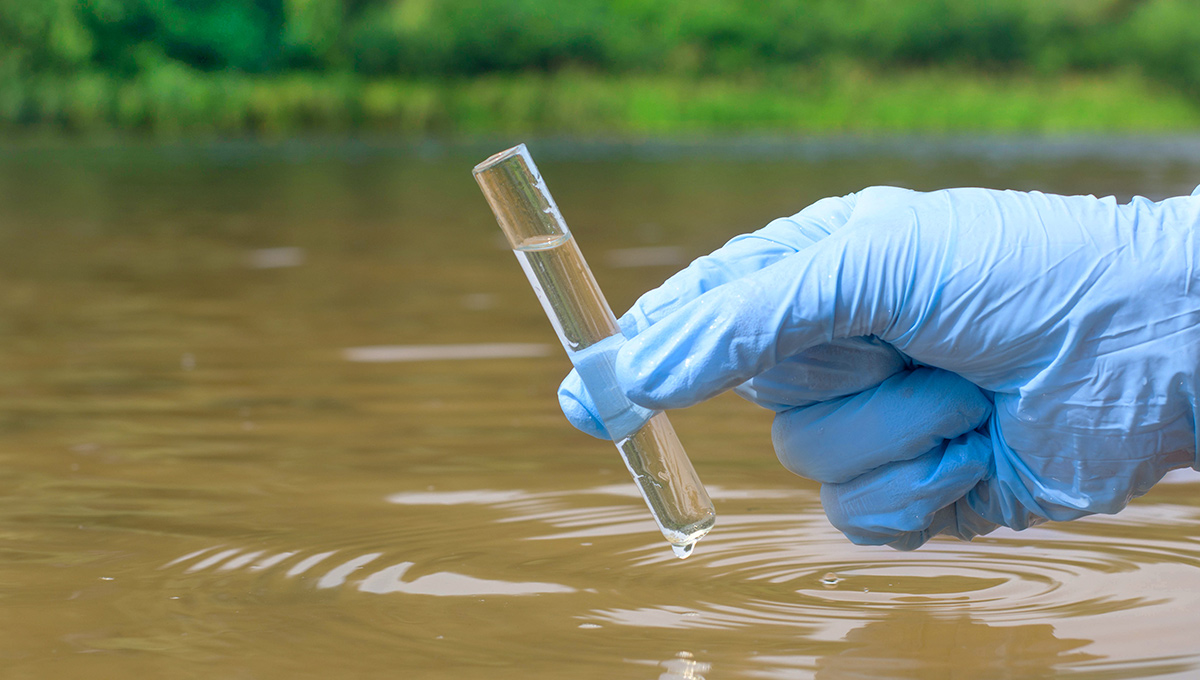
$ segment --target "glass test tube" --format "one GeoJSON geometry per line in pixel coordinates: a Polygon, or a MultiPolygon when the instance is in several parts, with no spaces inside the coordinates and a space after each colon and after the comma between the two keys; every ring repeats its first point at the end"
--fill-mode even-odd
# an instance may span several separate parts
{"type": "MultiPolygon", "coordinates": [[[[664,412],[650,412],[628,401],[618,388],[614,368],[615,350],[587,352],[617,345],[596,346],[621,332],[614,316],[526,148],[523,144],[495,155],[476,166],[473,173],[563,345],[578,368],[590,395],[605,395],[609,405],[618,401],[626,414],[640,412],[650,419],[630,434],[616,432],[615,443],[661,531],[679,557],[684,558],[715,523],[715,509],[664,412]],[[590,361],[588,371],[581,370],[584,361],[590,361]]],[[[620,424],[605,422],[611,433],[620,424]]]]}

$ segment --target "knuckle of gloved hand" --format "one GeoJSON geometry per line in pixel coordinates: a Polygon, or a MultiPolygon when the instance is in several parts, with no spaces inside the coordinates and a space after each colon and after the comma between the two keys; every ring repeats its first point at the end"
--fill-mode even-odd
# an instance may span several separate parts
{"type": "Polygon", "coordinates": [[[909,492],[906,484],[893,485],[889,476],[876,470],[845,483],[822,485],[820,495],[823,507],[831,524],[856,543],[876,545],[886,544],[905,550],[917,547],[925,542],[940,502],[936,497],[909,492]]]}
{"type": "Polygon", "coordinates": [[[875,520],[875,515],[856,493],[846,493],[847,486],[840,484],[822,484],[820,496],[826,516],[831,525],[843,534],[852,542],[858,545],[884,545],[896,538],[895,533],[879,526],[875,520]]]}
{"type": "Polygon", "coordinates": [[[836,406],[833,402],[824,402],[815,405],[795,408],[775,415],[772,426],[772,441],[777,457],[783,466],[791,472],[802,477],[823,483],[843,482],[842,469],[844,465],[836,454],[836,442],[830,440],[841,436],[841,432],[831,432],[819,422],[836,406]]]}
{"type": "Polygon", "coordinates": [[[994,412],[992,403],[977,386],[961,379],[965,385],[961,387],[961,396],[958,406],[959,412],[972,429],[982,424],[994,412]]]}
{"type": "Polygon", "coordinates": [[[982,425],[992,413],[993,409],[992,403],[979,387],[954,373],[938,369],[923,368],[913,371],[912,377],[920,381],[908,386],[914,390],[914,395],[929,395],[933,400],[928,410],[939,415],[947,420],[948,431],[952,431],[956,434],[969,431],[982,425]]]}

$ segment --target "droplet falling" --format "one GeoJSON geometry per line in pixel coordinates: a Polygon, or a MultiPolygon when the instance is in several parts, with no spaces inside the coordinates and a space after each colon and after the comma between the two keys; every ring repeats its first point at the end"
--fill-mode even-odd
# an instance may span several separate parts
{"type": "Polygon", "coordinates": [[[695,543],[691,542],[692,543],[680,544],[672,544],[672,549],[675,555],[680,559],[686,559],[693,551],[695,543]]]}
{"type": "Polygon", "coordinates": [[[834,587],[842,580],[835,572],[827,572],[820,580],[821,584],[827,587],[834,587]]]}

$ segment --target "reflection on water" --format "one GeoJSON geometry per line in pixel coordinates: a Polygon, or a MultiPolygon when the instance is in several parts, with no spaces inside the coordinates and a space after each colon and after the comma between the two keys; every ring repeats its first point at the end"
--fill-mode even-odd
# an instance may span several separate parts
{"type": "Polygon", "coordinates": [[[1012,626],[992,626],[980,623],[967,614],[941,618],[919,611],[906,611],[885,620],[871,622],[848,632],[843,650],[817,660],[815,677],[822,680],[837,679],[874,680],[1006,677],[1027,678],[1057,678],[1065,669],[1084,666],[1101,658],[1078,650],[1090,644],[1088,640],[1058,639],[1049,623],[1012,626]]]}
{"type": "Polygon", "coordinates": [[[304,261],[304,250],[296,247],[273,247],[271,248],[261,248],[250,251],[249,259],[249,265],[254,268],[265,269],[301,266],[304,261]]]}
{"type": "MultiPolygon", "coordinates": [[[[0,557],[0,677],[150,677],[561,678],[781,678],[1192,677],[1200,666],[1191,624],[1200,608],[1200,476],[1180,472],[1121,515],[993,535],[969,544],[939,540],[914,553],[851,546],[824,521],[815,487],[782,471],[769,447],[769,416],[731,397],[671,415],[723,518],[700,552],[682,564],[667,551],[612,446],[571,431],[558,413],[554,389],[568,367],[469,176],[478,153],[429,157],[364,147],[115,148],[90,152],[6,150],[0,158],[0,557]]],[[[754,151],[755,146],[663,150],[556,146],[539,161],[574,229],[615,307],[623,307],[687,259],[817,198],[881,182],[928,188],[953,184],[1160,196],[1188,191],[1200,181],[1200,166],[1181,153],[1141,156],[1127,143],[1107,155],[1085,145],[967,143],[926,147],[910,143],[754,151]]]]}
{"type": "Polygon", "coordinates": [[[343,350],[343,355],[348,361],[368,363],[415,361],[440,361],[464,359],[492,359],[542,357],[551,353],[550,345],[535,343],[478,343],[471,344],[350,347],[343,350]]]}
{"type": "Polygon", "coordinates": [[[679,652],[676,657],[658,664],[667,670],[659,676],[659,680],[705,680],[702,674],[711,670],[711,664],[695,660],[693,655],[688,652],[679,652]]]}

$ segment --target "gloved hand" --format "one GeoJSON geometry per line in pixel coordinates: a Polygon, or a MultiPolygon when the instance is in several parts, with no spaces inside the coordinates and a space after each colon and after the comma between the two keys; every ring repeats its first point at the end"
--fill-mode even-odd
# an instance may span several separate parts
{"type": "Polygon", "coordinates": [[[617,371],[629,398],[650,408],[686,407],[750,379],[749,387],[813,346],[844,338],[875,336],[897,348],[918,365],[857,396],[781,412],[774,430],[777,451],[787,467],[823,482],[822,498],[831,521],[856,542],[914,547],[940,531],[968,538],[1001,524],[1019,529],[1047,519],[1064,520],[1095,512],[1116,512],[1172,469],[1195,464],[1195,376],[1200,350],[1200,292],[1192,292],[1200,199],[1136,200],[1125,206],[1108,199],[963,189],[924,194],[891,188],[873,188],[845,201],[844,222],[817,243],[740,270],[648,321],[618,354],[617,371]],[[989,419],[979,397],[994,399],[995,412],[989,419]],[[987,390],[982,395],[957,376],[987,390]]]}
{"type": "MultiPolygon", "coordinates": [[[[809,419],[813,435],[796,439],[827,462],[848,461],[888,460],[896,451],[919,448],[922,453],[979,426],[991,411],[991,404],[973,385],[946,372],[914,368],[890,346],[872,337],[839,339],[792,355],[736,388],[737,393],[777,413],[776,438],[780,458],[791,470],[827,482],[845,471],[800,467],[801,449],[795,444],[784,444],[786,438],[799,432],[798,422],[809,419]],[[875,386],[869,398],[836,400],[875,386]],[[847,428],[824,426],[833,419],[858,421],[847,428]],[[889,395],[906,395],[900,404],[889,395]]],[[[719,286],[759,270],[821,240],[846,223],[855,204],[855,196],[820,200],[793,217],[777,220],[756,233],[737,237],[724,247],[696,261],[656,289],[646,293],[620,321],[625,337],[631,337],[695,298],[719,286]]],[[[578,428],[596,437],[609,438],[576,371],[570,373],[558,393],[566,417],[578,428]]],[[[910,508],[906,499],[899,499],[906,513],[910,508]]]]}

